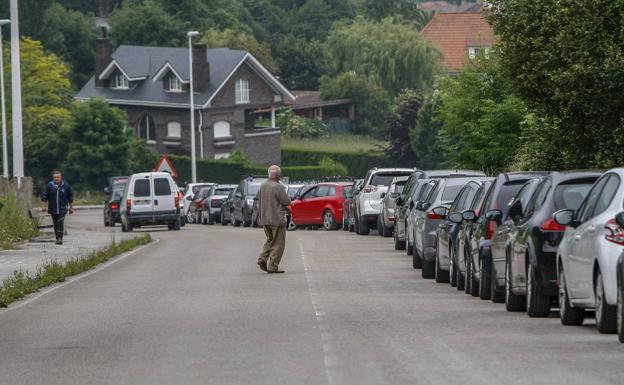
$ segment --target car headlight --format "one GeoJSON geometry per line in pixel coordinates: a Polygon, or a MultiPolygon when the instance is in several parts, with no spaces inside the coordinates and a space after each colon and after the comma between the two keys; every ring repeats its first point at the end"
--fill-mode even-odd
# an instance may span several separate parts
{"type": "Polygon", "coordinates": [[[247,205],[249,206],[253,206],[254,202],[254,199],[247,199],[247,205]]]}

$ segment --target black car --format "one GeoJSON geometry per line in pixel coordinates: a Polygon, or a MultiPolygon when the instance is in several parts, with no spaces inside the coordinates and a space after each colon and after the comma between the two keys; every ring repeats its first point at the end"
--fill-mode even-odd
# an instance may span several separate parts
{"type": "Polygon", "coordinates": [[[127,178],[124,179],[118,176],[111,184],[109,190],[108,188],[105,190],[110,191],[110,196],[104,203],[103,215],[104,219],[104,225],[107,227],[114,227],[116,223],[121,223],[120,208],[121,200],[123,195],[124,189],[127,183],[127,178]]]}
{"type": "Polygon", "coordinates": [[[261,184],[268,179],[264,177],[257,177],[249,176],[242,180],[235,191],[233,201],[233,214],[231,219],[235,227],[243,224],[243,226],[248,227],[252,224],[253,219],[252,219],[254,199],[259,191],[261,184]]]}
{"type": "Polygon", "coordinates": [[[499,266],[493,264],[491,252],[491,240],[502,218],[491,217],[491,210],[500,209],[502,216],[506,215],[509,208],[509,203],[527,181],[548,174],[547,172],[515,172],[500,174],[491,182],[481,206],[478,210],[468,210],[463,213],[467,223],[471,228],[467,230],[471,235],[467,242],[464,253],[466,261],[463,265],[471,279],[467,280],[459,269],[461,260],[457,267],[457,284],[463,288],[465,282],[478,285],[478,291],[480,299],[490,299],[494,302],[504,302],[504,277],[500,280],[496,280],[497,270],[504,270],[504,263],[499,266]]]}
{"type": "MultiPolygon", "coordinates": [[[[516,219],[515,228],[510,234],[507,244],[506,279],[506,290],[507,308],[511,311],[519,311],[525,307],[529,317],[547,317],[550,313],[551,305],[558,295],[556,264],[556,252],[565,231],[565,227],[556,223],[552,218],[553,212],[564,209],[577,210],[594,183],[601,176],[600,172],[554,172],[549,175],[539,179],[539,184],[525,207],[512,207],[510,214],[515,210],[524,212],[516,219]]],[[[521,202],[514,202],[514,206],[521,205],[521,202]]]]}
{"type": "Polygon", "coordinates": [[[233,205],[234,195],[237,189],[232,189],[230,193],[227,198],[224,198],[221,205],[220,222],[223,226],[228,225],[226,224],[232,223],[233,213],[233,205]]]}

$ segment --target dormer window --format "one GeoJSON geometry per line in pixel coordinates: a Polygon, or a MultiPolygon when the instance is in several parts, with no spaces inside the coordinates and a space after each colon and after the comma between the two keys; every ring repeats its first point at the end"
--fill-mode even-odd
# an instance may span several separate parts
{"type": "Polygon", "coordinates": [[[168,77],[168,91],[173,92],[181,92],[183,91],[183,87],[182,83],[178,77],[172,74],[168,77]]]}
{"type": "Polygon", "coordinates": [[[244,78],[236,80],[235,91],[235,100],[236,104],[243,104],[250,103],[250,95],[249,80],[244,78]]]}
{"type": "Polygon", "coordinates": [[[121,73],[116,73],[112,80],[112,88],[116,89],[125,90],[129,89],[129,83],[127,78],[121,73]]]}

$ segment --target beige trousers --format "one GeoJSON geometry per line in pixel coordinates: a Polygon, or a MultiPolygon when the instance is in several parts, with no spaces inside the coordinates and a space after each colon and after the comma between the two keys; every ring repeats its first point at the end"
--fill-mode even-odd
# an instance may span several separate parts
{"type": "Polygon", "coordinates": [[[268,271],[276,271],[281,260],[285,248],[286,232],[286,228],[283,226],[264,226],[264,231],[267,239],[264,245],[258,260],[266,263],[268,271]]]}

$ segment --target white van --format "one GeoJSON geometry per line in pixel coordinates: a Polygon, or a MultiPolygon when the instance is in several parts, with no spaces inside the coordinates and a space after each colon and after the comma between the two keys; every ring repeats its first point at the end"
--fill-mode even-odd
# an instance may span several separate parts
{"type": "Polygon", "coordinates": [[[181,225],[180,212],[180,193],[170,174],[165,172],[148,172],[130,175],[120,205],[120,212],[123,232],[131,231],[135,227],[157,225],[167,225],[170,230],[179,230],[181,225]]]}

